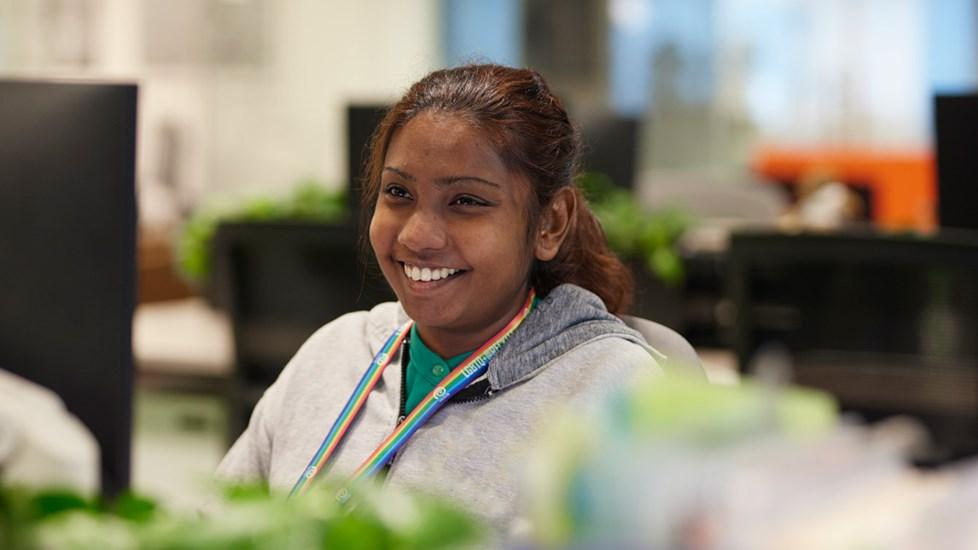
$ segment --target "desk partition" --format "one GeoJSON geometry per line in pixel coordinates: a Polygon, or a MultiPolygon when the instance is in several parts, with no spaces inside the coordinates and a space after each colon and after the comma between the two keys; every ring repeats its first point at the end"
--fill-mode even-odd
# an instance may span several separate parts
{"type": "Polygon", "coordinates": [[[795,382],[827,390],[836,396],[844,407],[873,418],[895,414],[909,414],[923,419],[934,434],[937,460],[978,451],[978,233],[948,232],[932,237],[876,234],[810,234],[790,235],[768,232],[744,232],[733,235],[730,251],[730,291],[737,312],[734,343],[741,370],[747,370],[758,351],[770,343],[785,347],[792,357],[795,382]]]}

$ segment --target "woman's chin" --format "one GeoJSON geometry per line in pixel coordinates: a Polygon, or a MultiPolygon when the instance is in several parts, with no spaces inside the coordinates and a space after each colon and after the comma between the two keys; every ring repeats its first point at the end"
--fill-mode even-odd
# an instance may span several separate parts
{"type": "Polygon", "coordinates": [[[459,324],[457,319],[443,308],[433,304],[419,304],[402,301],[402,306],[409,317],[420,327],[441,329],[444,330],[451,330],[459,324]]]}

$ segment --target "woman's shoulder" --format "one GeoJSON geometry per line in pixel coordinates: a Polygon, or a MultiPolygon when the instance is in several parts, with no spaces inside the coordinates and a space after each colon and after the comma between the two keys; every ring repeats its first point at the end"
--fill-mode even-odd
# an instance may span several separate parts
{"type": "Polygon", "coordinates": [[[660,371],[659,357],[650,352],[648,346],[622,334],[610,334],[590,340],[568,351],[561,359],[564,362],[603,367],[591,370],[598,372],[618,371],[622,373],[640,370],[660,371]]]}
{"type": "Polygon", "coordinates": [[[397,324],[402,314],[399,304],[392,302],[378,305],[371,309],[347,313],[322,326],[307,339],[284,367],[280,375],[266,393],[270,399],[284,403],[296,403],[312,394],[328,394],[333,388],[344,385],[345,381],[355,380],[397,324]]]}
{"type": "Polygon", "coordinates": [[[520,386],[525,399],[538,401],[542,403],[561,402],[578,406],[591,406],[599,404],[610,395],[632,384],[638,377],[662,375],[662,371],[655,358],[642,346],[632,340],[614,335],[609,335],[587,340],[554,358],[537,371],[527,384],[520,386]]]}

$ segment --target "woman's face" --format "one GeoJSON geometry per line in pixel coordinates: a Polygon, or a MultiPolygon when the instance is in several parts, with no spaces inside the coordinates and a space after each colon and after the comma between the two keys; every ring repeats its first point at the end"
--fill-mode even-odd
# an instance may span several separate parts
{"type": "Polygon", "coordinates": [[[457,115],[428,112],[419,114],[393,134],[385,158],[378,199],[370,227],[370,241],[382,271],[409,316],[414,319],[423,339],[434,351],[446,357],[474,349],[495,334],[517,313],[528,292],[528,274],[535,255],[535,243],[528,240],[526,216],[530,191],[528,183],[508,171],[497,154],[479,131],[457,115]]]}

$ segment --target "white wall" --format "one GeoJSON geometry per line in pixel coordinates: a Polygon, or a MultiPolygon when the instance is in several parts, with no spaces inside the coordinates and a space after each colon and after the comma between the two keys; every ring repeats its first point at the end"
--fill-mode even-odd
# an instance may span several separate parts
{"type": "Polygon", "coordinates": [[[214,75],[207,100],[214,119],[207,137],[212,150],[212,188],[278,186],[308,174],[337,184],[346,175],[345,108],[350,101],[393,101],[412,82],[439,64],[437,5],[435,0],[334,2],[307,1],[274,3],[276,10],[269,19],[269,59],[258,75],[227,72],[214,75]]]}
{"type": "Polygon", "coordinates": [[[139,173],[141,217],[145,223],[160,224],[174,220],[180,203],[187,208],[226,194],[286,192],[299,178],[314,177],[336,186],[346,184],[345,106],[350,102],[393,101],[412,81],[441,64],[438,0],[234,0],[3,0],[0,4],[0,76],[135,80],[140,83],[139,173]],[[205,42],[215,34],[215,23],[207,18],[227,7],[258,23],[258,62],[219,63],[203,55],[171,62],[150,62],[147,35],[171,37],[176,47],[205,42]],[[170,179],[180,191],[176,199],[166,186],[166,158],[173,159],[170,179]],[[87,50],[86,55],[72,56],[73,48],[87,50]],[[175,141],[166,142],[166,127],[175,141]]]}

